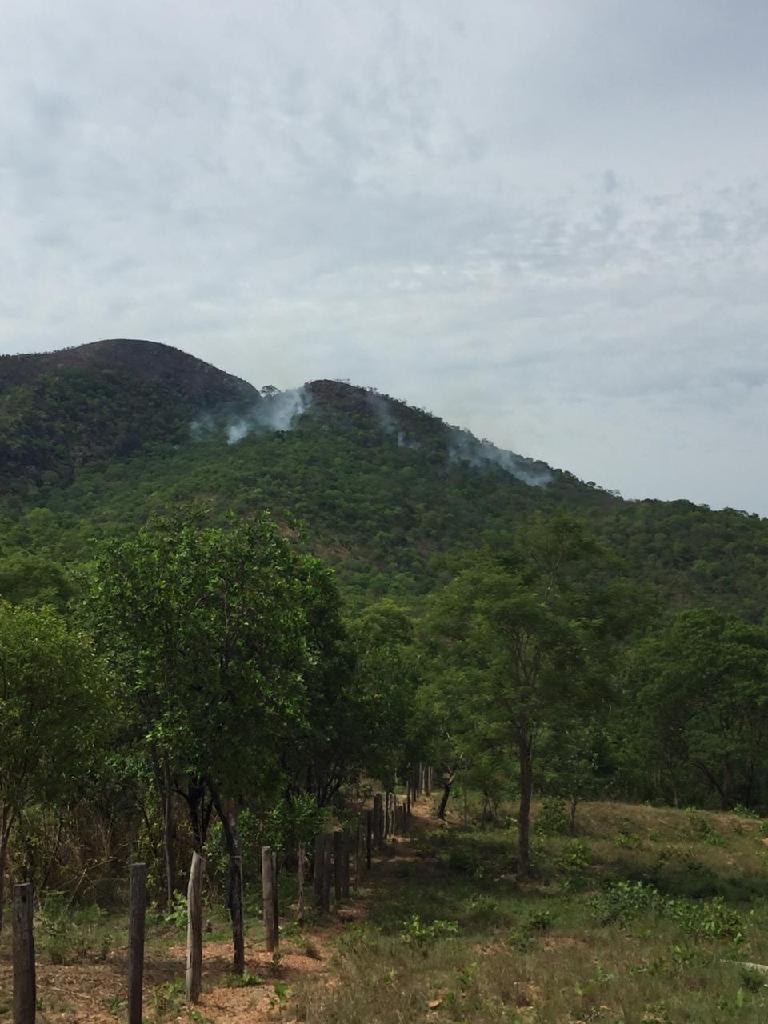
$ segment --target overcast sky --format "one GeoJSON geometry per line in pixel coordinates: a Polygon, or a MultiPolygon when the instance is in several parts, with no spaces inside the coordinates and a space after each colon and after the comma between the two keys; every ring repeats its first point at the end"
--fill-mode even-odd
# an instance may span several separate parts
{"type": "Polygon", "coordinates": [[[677,497],[768,514],[768,84],[768,2],[759,0],[132,0],[3,0],[0,14],[0,351],[45,350],[116,335],[170,342],[258,385],[289,387],[316,377],[339,377],[380,388],[525,455],[537,457],[631,497],[677,497]]]}

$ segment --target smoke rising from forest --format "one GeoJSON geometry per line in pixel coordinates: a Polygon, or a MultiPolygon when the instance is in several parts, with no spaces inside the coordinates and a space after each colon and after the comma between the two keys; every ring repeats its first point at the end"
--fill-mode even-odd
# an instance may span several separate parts
{"type": "MultiPolygon", "coordinates": [[[[266,432],[290,431],[298,418],[310,405],[312,400],[311,395],[304,387],[282,391],[272,387],[266,387],[261,390],[261,396],[251,409],[244,413],[226,418],[223,423],[223,427],[228,445],[236,444],[253,431],[266,432]]],[[[222,427],[222,418],[208,414],[193,421],[191,431],[194,438],[199,439],[210,435],[222,427]]]]}
{"type": "Polygon", "coordinates": [[[452,427],[449,454],[451,461],[468,463],[475,468],[482,469],[494,464],[516,478],[530,486],[540,487],[548,485],[554,479],[551,470],[544,464],[527,459],[507,450],[499,449],[490,441],[478,439],[468,431],[452,427]]]}
{"type": "MultiPolygon", "coordinates": [[[[450,461],[467,463],[479,470],[495,465],[529,486],[543,487],[550,483],[553,478],[552,472],[545,464],[536,462],[497,447],[490,441],[479,439],[468,431],[454,427],[449,427],[448,456],[450,461]]],[[[391,404],[379,394],[371,391],[367,396],[367,401],[381,429],[385,434],[395,437],[399,448],[419,449],[421,445],[419,441],[409,436],[393,414],[391,404]]]]}

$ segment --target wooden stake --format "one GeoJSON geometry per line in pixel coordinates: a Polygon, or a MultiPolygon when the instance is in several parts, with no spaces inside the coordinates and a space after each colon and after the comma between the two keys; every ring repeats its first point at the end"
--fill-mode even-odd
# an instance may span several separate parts
{"type": "Polygon", "coordinates": [[[199,1001],[202,985],[202,949],[203,927],[202,888],[205,860],[199,853],[193,852],[187,894],[188,908],[186,987],[186,997],[188,1002],[195,1003],[199,1001]]]}
{"type": "Polygon", "coordinates": [[[143,980],[146,904],[147,903],[146,884],[147,869],[145,863],[133,863],[130,868],[130,912],[129,935],[128,980],[128,1024],[142,1024],[143,1016],[143,980]]]}
{"type": "Polygon", "coordinates": [[[271,847],[265,845],[261,851],[263,919],[265,931],[265,947],[268,952],[272,952],[277,948],[278,940],[277,918],[275,911],[275,883],[274,870],[275,864],[271,847]]]}
{"type": "Polygon", "coordinates": [[[377,850],[381,849],[383,845],[383,816],[382,793],[376,793],[373,799],[373,820],[374,844],[377,850]]]}
{"type": "Polygon", "coordinates": [[[305,869],[305,847],[303,842],[299,842],[297,847],[297,921],[299,924],[303,923],[304,917],[304,891],[305,869]]]}
{"type": "Polygon", "coordinates": [[[333,833],[333,864],[334,886],[334,897],[337,903],[341,900],[342,896],[343,882],[343,834],[340,830],[333,833]]]}
{"type": "Polygon", "coordinates": [[[358,815],[356,821],[354,855],[354,886],[356,892],[360,887],[362,863],[362,815],[358,815]]]}
{"type": "Polygon", "coordinates": [[[315,836],[314,849],[313,876],[313,885],[314,901],[316,910],[320,912],[323,910],[323,889],[325,854],[325,837],[322,833],[315,836]]]}
{"type": "Polygon", "coordinates": [[[36,1016],[36,985],[34,935],[33,929],[34,895],[32,883],[14,885],[13,895],[13,1024],[34,1024],[36,1016]]]}
{"type": "Polygon", "coordinates": [[[245,970],[245,945],[243,907],[243,877],[242,856],[236,855],[230,860],[230,895],[231,903],[230,910],[233,933],[233,968],[235,974],[242,975],[245,970]]]}
{"type": "Polygon", "coordinates": [[[349,899],[350,893],[350,859],[352,839],[351,833],[345,829],[342,834],[342,864],[341,895],[342,899],[349,899]]]}
{"type": "Polygon", "coordinates": [[[273,873],[273,909],[276,935],[279,942],[279,886],[280,882],[279,873],[279,865],[277,849],[273,849],[272,853],[273,873]]]}

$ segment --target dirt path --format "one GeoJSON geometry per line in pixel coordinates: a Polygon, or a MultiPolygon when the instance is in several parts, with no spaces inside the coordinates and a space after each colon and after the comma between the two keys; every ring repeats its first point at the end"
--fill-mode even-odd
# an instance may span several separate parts
{"type": "MultiPolygon", "coordinates": [[[[194,1022],[198,1024],[252,1024],[287,1019],[280,998],[285,989],[301,979],[316,978],[318,984],[328,984],[332,976],[329,962],[340,934],[349,923],[365,919],[373,890],[396,883],[397,865],[415,858],[410,839],[396,838],[382,856],[374,856],[370,875],[362,879],[360,891],[323,922],[305,926],[297,937],[281,937],[279,964],[275,964],[260,942],[246,940],[246,973],[263,982],[235,988],[231,980],[231,942],[204,942],[203,996],[195,1008],[184,1003],[185,946],[173,944],[161,952],[148,949],[145,964],[144,1018],[148,1022],[194,1022]]],[[[127,969],[127,948],[112,949],[104,961],[57,965],[38,961],[37,980],[39,1003],[38,1024],[112,1024],[126,1019],[125,992],[127,969]]],[[[0,964],[0,1021],[10,1021],[11,966],[7,962],[0,964]]],[[[426,800],[412,805],[412,833],[418,833],[434,827],[426,800]]]]}

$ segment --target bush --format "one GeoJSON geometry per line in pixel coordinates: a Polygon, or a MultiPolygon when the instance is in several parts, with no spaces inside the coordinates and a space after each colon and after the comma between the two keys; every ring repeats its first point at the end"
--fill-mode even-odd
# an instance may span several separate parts
{"type": "Polygon", "coordinates": [[[621,881],[613,884],[592,899],[592,907],[600,923],[624,925],[633,918],[643,913],[653,913],[659,916],[673,919],[680,924],[685,931],[698,938],[727,939],[738,942],[743,939],[744,926],[741,914],[728,906],[721,897],[703,901],[677,899],[665,896],[655,887],[642,882],[621,881]]]}
{"type": "Polygon", "coordinates": [[[403,923],[403,930],[400,935],[401,940],[406,944],[411,945],[418,949],[424,954],[441,938],[458,935],[458,921],[435,920],[429,924],[422,921],[419,915],[413,915],[403,923]]]}
{"type": "Polygon", "coordinates": [[[563,835],[569,833],[569,817],[564,802],[558,797],[545,797],[535,821],[535,827],[537,832],[542,835],[563,835]]]}

